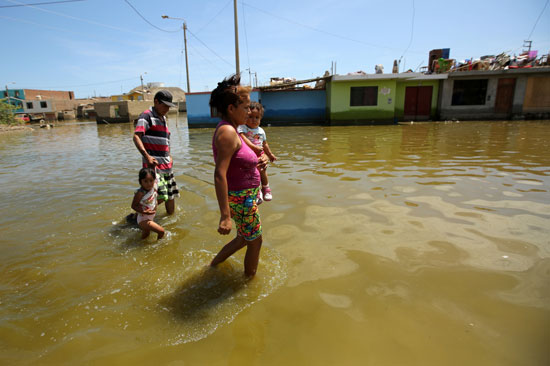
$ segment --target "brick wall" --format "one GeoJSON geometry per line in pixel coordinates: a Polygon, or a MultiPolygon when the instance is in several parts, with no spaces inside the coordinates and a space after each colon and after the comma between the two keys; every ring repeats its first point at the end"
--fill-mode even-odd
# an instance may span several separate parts
{"type": "Polygon", "coordinates": [[[28,89],[24,89],[25,99],[32,100],[37,100],[39,96],[44,100],[49,99],[71,100],[75,100],[73,91],[64,91],[42,90],[28,89]]]}

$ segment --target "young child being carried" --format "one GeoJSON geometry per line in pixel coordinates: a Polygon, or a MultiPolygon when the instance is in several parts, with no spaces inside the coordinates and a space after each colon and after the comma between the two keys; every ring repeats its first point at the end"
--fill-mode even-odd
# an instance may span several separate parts
{"type": "Polygon", "coordinates": [[[163,227],[153,221],[155,216],[158,204],[163,202],[163,200],[157,200],[158,195],[157,191],[158,187],[158,181],[156,171],[152,168],[142,168],[139,172],[139,178],[140,188],[135,193],[131,206],[137,213],[137,222],[142,231],[142,240],[148,237],[151,231],[155,231],[158,235],[157,239],[161,239],[164,235],[165,232],[163,227]]]}
{"type": "MultiPolygon", "coordinates": [[[[259,126],[264,110],[262,105],[257,102],[250,102],[250,110],[246,124],[238,126],[238,131],[247,145],[259,156],[265,153],[271,162],[277,160],[276,156],[271,151],[267,142],[265,131],[259,126]]],[[[259,169],[261,180],[261,186],[262,184],[261,192],[265,201],[272,201],[272,195],[268,180],[267,171],[259,169]]],[[[262,200],[260,195],[258,205],[262,200]]]]}

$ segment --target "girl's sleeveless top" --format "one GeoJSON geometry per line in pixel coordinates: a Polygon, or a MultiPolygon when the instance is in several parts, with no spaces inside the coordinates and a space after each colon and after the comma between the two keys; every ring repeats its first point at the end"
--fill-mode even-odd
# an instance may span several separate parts
{"type": "MultiPolygon", "coordinates": [[[[246,189],[259,187],[260,183],[260,175],[257,168],[258,158],[252,149],[245,143],[240,135],[235,130],[241,141],[241,147],[232,156],[227,172],[227,182],[229,191],[240,191],[246,189]]],[[[215,161],[217,157],[217,150],[214,139],[216,135],[218,128],[224,125],[229,125],[234,128],[232,125],[227,122],[222,120],[217,126],[212,141],[212,148],[215,161]]]]}

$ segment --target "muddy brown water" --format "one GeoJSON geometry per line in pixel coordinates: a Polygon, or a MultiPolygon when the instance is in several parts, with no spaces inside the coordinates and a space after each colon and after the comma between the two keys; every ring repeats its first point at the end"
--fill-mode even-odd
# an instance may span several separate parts
{"type": "Polygon", "coordinates": [[[165,239],[140,241],[139,230],[124,222],[135,189],[140,161],[132,140],[131,124],[67,123],[51,129],[0,135],[0,249],[2,253],[0,288],[0,360],[1,364],[242,365],[550,365],[550,177],[550,121],[420,123],[386,126],[323,127],[266,127],[269,144],[279,160],[268,168],[274,199],[260,206],[264,232],[264,243],[257,277],[249,283],[242,278],[242,252],[213,271],[204,267],[228,238],[217,235],[218,210],[213,185],[213,165],[210,148],[212,129],[188,129],[183,122],[171,125],[176,178],[182,191],[173,217],[161,210],[157,221],[169,231],[165,239]]]}

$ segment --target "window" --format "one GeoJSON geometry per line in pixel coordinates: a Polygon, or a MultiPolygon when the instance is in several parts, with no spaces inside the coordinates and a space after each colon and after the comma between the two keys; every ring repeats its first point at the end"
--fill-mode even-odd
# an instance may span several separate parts
{"type": "Polygon", "coordinates": [[[26,102],[27,109],[33,109],[33,102],[26,102]]]}
{"type": "Polygon", "coordinates": [[[47,108],[47,102],[43,101],[40,102],[40,107],[43,108],[47,108]]]}
{"type": "Polygon", "coordinates": [[[4,97],[8,97],[8,92],[6,91],[3,92],[4,97]]]}
{"type": "Polygon", "coordinates": [[[476,80],[454,80],[453,86],[452,105],[485,105],[486,96],[487,92],[488,79],[478,79],[476,80]]]}
{"type": "Polygon", "coordinates": [[[372,87],[351,87],[350,98],[350,106],[376,106],[378,97],[378,86],[374,86],[372,87]]]}
{"type": "Polygon", "coordinates": [[[15,97],[18,98],[19,98],[20,94],[19,91],[15,91],[15,97]]]}

